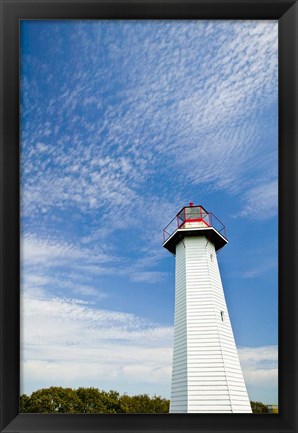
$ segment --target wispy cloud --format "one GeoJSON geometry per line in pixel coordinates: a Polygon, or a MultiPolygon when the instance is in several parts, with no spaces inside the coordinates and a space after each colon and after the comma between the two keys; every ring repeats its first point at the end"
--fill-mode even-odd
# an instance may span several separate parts
{"type": "Polygon", "coordinates": [[[165,274],[164,272],[154,271],[139,271],[135,272],[134,270],[131,275],[131,279],[132,281],[141,282],[149,282],[154,283],[158,282],[162,280],[165,274]]]}
{"type": "Polygon", "coordinates": [[[245,205],[243,210],[237,216],[249,217],[255,220],[265,220],[273,216],[277,215],[278,199],[278,184],[276,180],[260,185],[248,191],[244,196],[245,205]]]}
{"type": "Polygon", "coordinates": [[[104,293],[98,289],[93,288],[95,287],[87,286],[81,286],[81,285],[77,287],[73,287],[72,289],[74,293],[80,296],[87,297],[93,297],[97,299],[103,299],[107,297],[108,295],[105,293],[104,293]]]}
{"type": "MultiPolygon", "coordinates": [[[[33,297],[26,295],[22,297],[22,377],[27,379],[22,384],[23,392],[31,392],[35,385],[39,387],[54,385],[73,386],[96,386],[108,389],[116,388],[122,392],[153,392],[169,397],[171,376],[173,333],[173,328],[161,326],[131,314],[96,308],[89,303],[69,298],[50,297],[44,291],[33,297]],[[29,389],[26,384],[30,383],[33,388],[29,389]]],[[[278,372],[277,364],[278,354],[276,345],[263,347],[239,347],[238,351],[246,383],[249,389],[253,388],[252,398],[258,398],[258,390],[271,389],[273,384],[277,382],[278,372]]]]}
{"type": "MultiPolygon", "coordinates": [[[[53,210],[70,208],[93,215],[102,223],[102,227],[123,228],[146,207],[154,206],[157,220],[163,215],[163,209],[157,205],[164,201],[169,203],[178,202],[177,191],[185,190],[185,186],[190,182],[216,190],[220,189],[239,194],[250,188],[247,207],[243,215],[250,210],[249,197],[253,195],[255,186],[247,174],[249,168],[255,161],[263,126],[259,118],[259,112],[266,109],[277,100],[277,23],[265,21],[247,22],[243,21],[211,22],[123,23],[110,23],[112,27],[118,25],[121,36],[103,44],[99,40],[109,26],[104,22],[74,25],[68,45],[81,47],[81,61],[71,55],[62,72],[68,76],[58,94],[53,80],[51,87],[53,94],[44,106],[42,89],[38,84],[39,75],[51,70],[49,65],[34,58],[35,71],[30,85],[22,84],[24,119],[33,113],[31,126],[23,121],[22,130],[22,193],[23,213],[29,217],[40,215],[47,219],[60,218],[53,210]],[[39,105],[31,105],[33,83],[39,105]],[[80,69],[88,57],[88,68],[80,69]],[[66,72],[73,66],[72,75],[66,72]],[[167,187],[163,188],[165,175],[167,187]],[[113,70],[113,81],[109,81],[113,70]]],[[[143,231],[151,229],[144,223],[143,231]]],[[[271,176],[263,170],[262,176],[271,176]]]]}
{"type": "Polygon", "coordinates": [[[27,234],[22,238],[21,245],[21,259],[24,263],[32,266],[35,265],[43,265],[47,267],[54,266],[62,266],[73,261],[78,261],[82,263],[85,259],[89,262],[102,262],[113,261],[113,259],[110,255],[93,251],[87,248],[79,248],[70,243],[66,243],[65,241],[50,239],[45,239],[37,238],[36,236],[27,234]]]}
{"type": "Polygon", "coordinates": [[[255,400],[260,400],[268,404],[272,403],[277,404],[278,400],[278,350],[277,346],[266,346],[262,347],[239,347],[238,352],[246,384],[251,394],[250,397],[255,400]]]}
{"type": "Polygon", "coordinates": [[[75,387],[79,384],[86,386],[96,386],[111,389],[115,383],[114,388],[129,392],[142,385],[144,390],[151,390],[150,384],[160,383],[155,389],[155,393],[162,393],[169,388],[171,368],[172,346],[172,339],[173,331],[171,327],[162,327],[144,320],[134,315],[96,308],[75,299],[50,297],[44,292],[35,297],[23,296],[22,301],[22,377],[27,379],[22,383],[23,392],[28,390],[24,389],[25,383],[36,384],[40,387],[56,384],[75,387]]]}
{"type": "Polygon", "coordinates": [[[242,274],[244,278],[253,278],[264,275],[268,272],[272,271],[277,272],[278,267],[277,256],[276,259],[272,260],[265,259],[262,263],[252,268],[249,268],[245,271],[242,274]]]}
{"type": "Polygon", "coordinates": [[[94,279],[103,276],[114,276],[123,277],[124,281],[142,282],[152,284],[163,281],[168,274],[164,271],[155,270],[154,268],[165,255],[161,249],[157,253],[146,248],[143,252],[139,252],[137,257],[128,257],[120,259],[120,257],[104,251],[98,251],[96,245],[92,247],[66,242],[60,239],[48,239],[28,234],[21,238],[22,291],[26,292],[38,288],[46,288],[51,292],[66,292],[75,295],[91,297],[98,300],[106,298],[108,294],[95,284],[94,279]]]}
{"type": "Polygon", "coordinates": [[[110,254],[96,251],[96,247],[92,249],[58,239],[53,239],[41,238],[34,235],[27,234],[21,238],[21,288],[24,293],[35,293],[36,290],[45,289],[50,293],[68,292],[76,295],[92,297],[98,300],[108,296],[101,288],[97,286],[94,280],[94,275],[100,275],[108,273],[112,271],[105,265],[114,263],[118,260],[110,254]]]}

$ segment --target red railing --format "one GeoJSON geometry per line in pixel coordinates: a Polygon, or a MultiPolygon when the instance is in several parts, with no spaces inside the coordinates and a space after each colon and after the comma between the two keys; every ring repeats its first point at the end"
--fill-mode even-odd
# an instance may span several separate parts
{"type": "Polygon", "coordinates": [[[164,243],[177,229],[182,228],[185,223],[198,222],[202,222],[208,227],[212,227],[216,229],[220,234],[226,238],[226,229],[222,222],[212,213],[207,211],[201,206],[187,206],[182,209],[171,221],[163,230],[163,235],[164,243]]]}

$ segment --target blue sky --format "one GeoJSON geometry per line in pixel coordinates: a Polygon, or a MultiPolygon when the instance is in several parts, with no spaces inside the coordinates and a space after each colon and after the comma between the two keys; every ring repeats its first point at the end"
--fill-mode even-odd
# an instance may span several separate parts
{"type": "Polygon", "coordinates": [[[21,376],[22,392],[30,393],[36,389],[48,386],[92,386],[131,394],[146,393],[170,397],[174,307],[174,259],[162,246],[162,230],[181,208],[191,201],[202,205],[221,219],[226,226],[229,243],[218,255],[226,298],[250,399],[277,404],[277,337],[278,333],[277,272],[277,173],[278,149],[277,110],[277,21],[21,21],[21,199],[22,363],[21,376]]]}

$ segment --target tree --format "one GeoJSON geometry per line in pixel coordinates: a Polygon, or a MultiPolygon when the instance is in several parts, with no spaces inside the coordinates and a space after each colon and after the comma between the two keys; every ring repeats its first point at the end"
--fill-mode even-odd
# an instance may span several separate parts
{"type": "Polygon", "coordinates": [[[47,389],[41,389],[32,393],[30,397],[22,394],[21,399],[20,411],[30,413],[81,413],[80,401],[76,394],[76,392],[70,388],[55,387],[51,387],[47,389]]]}
{"type": "Polygon", "coordinates": [[[119,393],[115,391],[108,391],[110,392],[101,391],[100,393],[100,397],[104,407],[104,409],[103,413],[121,413],[120,403],[119,398],[119,393]]]}
{"type": "Polygon", "coordinates": [[[151,398],[146,394],[131,396],[126,395],[122,395],[120,398],[121,409],[121,413],[168,413],[169,411],[169,400],[164,399],[159,396],[155,396],[151,398]]]}
{"type": "Polygon", "coordinates": [[[81,413],[104,413],[106,408],[103,403],[101,397],[100,391],[98,389],[94,388],[85,388],[81,387],[76,390],[76,392],[78,397],[81,403],[81,413]]]}
{"type": "Polygon", "coordinates": [[[265,413],[269,413],[268,407],[262,403],[260,402],[251,401],[250,403],[251,405],[252,411],[255,415],[255,413],[260,414],[260,413],[264,414],[265,413]]]}
{"type": "Polygon", "coordinates": [[[23,413],[30,412],[29,408],[31,400],[32,399],[25,394],[23,394],[20,398],[20,402],[19,409],[21,413],[23,413]]]}
{"type": "Polygon", "coordinates": [[[169,413],[169,401],[158,396],[150,397],[146,394],[138,395],[134,396],[122,395],[115,391],[111,391],[107,392],[96,388],[87,388],[81,387],[76,390],[70,388],[54,387],[50,387],[33,392],[31,396],[23,395],[20,398],[20,412],[25,413],[169,413]]]}

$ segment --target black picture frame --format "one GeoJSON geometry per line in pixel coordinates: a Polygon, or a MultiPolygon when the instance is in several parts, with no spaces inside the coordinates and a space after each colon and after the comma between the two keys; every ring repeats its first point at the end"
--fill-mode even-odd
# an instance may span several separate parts
{"type": "Polygon", "coordinates": [[[0,218],[1,266],[0,318],[1,322],[0,385],[1,392],[0,423],[0,432],[157,432],[245,432],[297,432],[297,426],[297,346],[297,222],[297,51],[297,3],[292,0],[206,0],[130,1],[124,0],[58,1],[0,0],[1,8],[1,194],[0,218]],[[279,22],[279,237],[279,415],[219,414],[123,415],[19,414],[19,359],[20,341],[19,296],[20,273],[19,268],[20,251],[19,214],[19,19],[117,19],[273,19],[279,22]]]}

